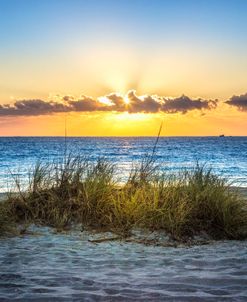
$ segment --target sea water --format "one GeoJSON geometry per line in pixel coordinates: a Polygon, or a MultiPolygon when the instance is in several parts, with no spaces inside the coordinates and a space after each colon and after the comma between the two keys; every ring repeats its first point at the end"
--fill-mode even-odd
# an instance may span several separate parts
{"type": "MultiPolygon", "coordinates": [[[[116,164],[116,169],[121,172],[123,179],[127,176],[133,164],[141,160],[147,154],[151,154],[156,140],[156,137],[70,137],[66,138],[60,137],[0,137],[0,192],[7,192],[13,185],[13,179],[17,176],[25,182],[28,178],[28,173],[37,161],[46,162],[59,161],[64,158],[65,152],[74,156],[85,156],[92,160],[102,157],[116,164]]],[[[225,178],[234,185],[242,187],[247,187],[247,137],[161,137],[158,142],[155,154],[156,159],[162,169],[168,173],[175,173],[181,169],[190,169],[194,167],[196,163],[205,164],[221,177],[225,178]]]]}

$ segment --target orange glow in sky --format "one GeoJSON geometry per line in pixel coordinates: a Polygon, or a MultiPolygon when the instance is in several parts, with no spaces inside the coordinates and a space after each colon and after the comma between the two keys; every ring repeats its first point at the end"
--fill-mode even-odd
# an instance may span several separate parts
{"type": "Polygon", "coordinates": [[[0,13],[0,34],[1,38],[0,59],[0,136],[41,136],[64,135],[64,124],[66,115],[69,136],[133,136],[156,135],[161,122],[164,122],[163,135],[171,136],[208,135],[247,135],[247,56],[246,13],[247,5],[245,1],[197,1],[189,0],[179,4],[175,1],[132,1],[51,1],[45,0],[37,2],[12,0],[3,2],[0,13]]]}

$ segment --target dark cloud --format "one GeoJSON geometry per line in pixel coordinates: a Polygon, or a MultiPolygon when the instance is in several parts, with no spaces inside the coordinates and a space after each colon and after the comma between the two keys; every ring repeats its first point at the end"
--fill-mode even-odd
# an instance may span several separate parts
{"type": "Polygon", "coordinates": [[[128,92],[127,96],[129,100],[130,104],[128,110],[129,113],[136,113],[140,112],[147,113],[155,113],[159,112],[161,108],[161,103],[159,102],[160,101],[155,99],[151,96],[145,96],[141,98],[136,96],[135,92],[136,91],[132,90],[128,92]]]}
{"type": "Polygon", "coordinates": [[[161,111],[168,113],[182,113],[184,114],[192,110],[209,110],[213,109],[217,107],[217,100],[203,100],[199,98],[194,100],[184,95],[181,95],[183,96],[177,98],[171,99],[167,98],[163,98],[164,102],[161,111]]]}
{"type": "Polygon", "coordinates": [[[81,96],[81,97],[79,100],[75,101],[70,101],[68,102],[69,106],[69,111],[85,112],[100,111],[105,111],[106,106],[98,101],[93,99],[93,98],[85,96],[81,96]]]}
{"type": "Polygon", "coordinates": [[[82,96],[77,100],[72,96],[67,95],[62,97],[61,96],[59,101],[46,101],[38,99],[20,100],[11,105],[10,104],[0,105],[0,116],[33,116],[42,115],[65,112],[90,112],[99,111],[139,113],[156,113],[160,112],[172,114],[173,113],[182,113],[184,114],[192,110],[209,110],[215,108],[217,105],[217,100],[208,100],[196,99],[194,100],[184,95],[178,98],[168,98],[150,95],[137,96],[135,90],[130,90],[125,97],[115,93],[110,94],[101,98],[96,99],[86,96],[82,96]]]}
{"type": "Polygon", "coordinates": [[[74,100],[71,97],[67,98],[66,96],[63,103],[59,102],[50,101],[50,102],[38,99],[24,100],[17,101],[12,105],[6,104],[8,105],[0,105],[0,116],[31,116],[44,115],[56,113],[69,112],[80,112],[101,111],[105,111],[106,106],[95,100],[89,97],[83,96],[78,100],[74,100]]]}
{"type": "Polygon", "coordinates": [[[0,106],[0,116],[29,116],[42,115],[56,113],[68,111],[68,109],[64,104],[55,102],[46,102],[42,100],[38,99],[32,99],[28,100],[20,100],[15,102],[12,106],[8,104],[0,106]]]}
{"type": "Polygon", "coordinates": [[[106,98],[110,101],[112,102],[112,106],[110,106],[111,110],[113,111],[122,112],[127,111],[127,105],[124,99],[125,98],[120,95],[115,93],[112,93],[106,96],[106,98]]]}
{"type": "Polygon", "coordinates": [[[164,112],[165,113],[181,113],[185,114],[189,111],[196,110],[209,110],[213,109],[217,107],[217,100],[208,100],[196,99],[194,100],[188,97],[183,95],[177,98],[169,98],[154,96],[144,96],[140,98],[136,96],[135,91],[129,91],[128,95],[127,95],[130,102],[129,109],[128,107],[128,112],[133,113],[139,112],[150,113],[164,112]]]}
{"type": "Polygon", "coordinates": [[[231,97],[228,101],[225,102],[228,104],[236,107],[240,110],[243,111],[247,111],[247,93],[242,95],[237,96],[235,95],[231,97]]]}

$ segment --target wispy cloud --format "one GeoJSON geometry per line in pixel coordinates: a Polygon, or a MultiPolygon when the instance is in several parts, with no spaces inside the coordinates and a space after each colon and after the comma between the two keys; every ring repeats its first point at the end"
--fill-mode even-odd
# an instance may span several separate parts
{"type": "Polygon", "coordinates": [[[138,96],[134,90],[130,90],[125,96],[116,93],[112,93],[108,95],[94,99],[94,98],[86,96],[81,96],[80,98],[76,98],[70,95],[61,96],[59,100],[49,100],[49,101],[38,99],[32,99],[18,100],[11,104],[0,105],[0,116],[32,116],[53,114],[64,112],[96,112],[94,111],[102,112],[117,112],[140,113],[169,113],[167,114],[180,113],[185,114],[190,111],[195,110],[210,110],[217,107],[217,100],[192,99],[184,95],[177,98],[171,98],[155,95],[148,95],[138,96]]]}

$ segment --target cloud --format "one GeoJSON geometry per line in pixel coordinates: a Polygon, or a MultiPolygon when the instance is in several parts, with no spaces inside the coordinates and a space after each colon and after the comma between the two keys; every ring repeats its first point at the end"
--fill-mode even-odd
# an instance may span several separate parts
{"type": "Polygon", "coordinates": [[[235,95],[233,96],[227,101],[225,103],[229,104],[229,105],[237,107],[239,110],[243,111],[247,111],[247,93],[245,94],[244,94],[237,96],[235,95]]]}
{"type": "Polygon", "coordinates": [[[192,110],[209,110],[213,109],[217,107],[217,100],[203,100],[199,98],[194,100],[184,95],[180,97],[172,99],[168,98],[164,98],[164,103],[162,106],[162,111],[168,113],[180,113],[184,114],[192,110]]]}
{"type": "Polygon", "coordinates": [[[112,93],[106,96],[106,97],[112,104],[111,109],[112,111],[123,112],[127,111],[127,105],[125,100],[124,97],[119,94],[115,93],[112,93]]]}
{"type": "Polygon", "coordinates": [[[126,111],[130,113],[156,113],[160,112],[169,113],[182,113],[184,114],[192,110],[209,110],[213,109],[217,107],[217,100],[206,100],[198,99],[194,100],[188,97],[183,95],[180,97],[174,99],[170,98],[148,95],[141,96],[137,96],[135,90],[131,90],[127,93],[126,97],[128,101],[127,105],[124,99],[121,95],[113,94],[106,96],[112,103],[112,107],[107,108],[113,111],[117,111],[119,112],[126,111]]]}
{"type": "Polygon", "coordinates": [[[62,97],[62,100],[66,102],[73,101],[75,99],[74,96],[70,95],[66,95],[62,97]]]}
{"type": "Polygon", "coordinates": [[[3,105],[0,105],[0,116],[29,116],[42,115],[56,113],[63,112],[67,111],[67,107],[64,104],[55,102],[46,102],[42,100],[38,99],[31,99],[29,100],[21,100],[17,101],[12,105],[7,104],[3,105]]]}
{"type": "Polygon", "coordinates": [[[69,101],[68,104],[68,111],[74,112],[72,111],[81,112],[86,112],[101,111],[105,111],[105,107],[107,106],[94,99],[90,97],[85,96],[81,96],[77,101],[69,101]]]}
{"type": "Polygon", "coordinates": [[[129,113],[136,113],[140,112],[147,113],[156,113],[160,111],[161,109],[161,104],[158,99],[154,98],[155,97],[149,96],[137,97],[134,90],[132,90],[128,92],[127,96],[129,100],[130,104],[128,110],[129,113]]]}
{"type": "Polygon", "coordinates": [[[78,99],[69,95],[64,96],[55,101],[54,100],[48,101],[37,99],[19,100],[12,104],[0,105],[0,116],[32,116],[52,114],[66,112],[117,112],[140,113],[167,113],[171,114],[176,113],[180,113],[184,114],[193,110],[209,110],[214,109],[217,105],[217,100],[211,100],[195,99],[195,100],[183,95],[177,98],[170,98],[154,95],[148,95],[138,96],[134,90],[130,90],[125,96],[116,93],[112,93],[96,99],[88,96],[82,96],[78,99]]]}
{"type": "Polygon", "coordinates": [[[22,100],[17,101],[12,105],[8,104],[0,105],[0,116],[32,116],[52,114],[56,113],[69,112],[82,112],[101,111],[105,111],[105,106],[96,100],[90,97],[82,96],[79,100],[75,100],[71,97],[63,96],[63,102],[46,101],[38,99],[22,100]]]}

